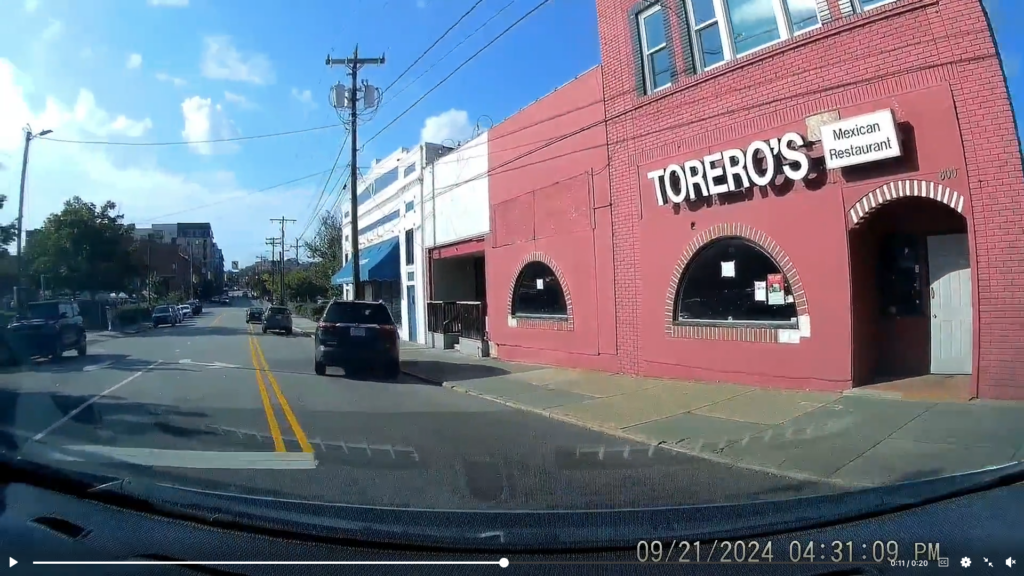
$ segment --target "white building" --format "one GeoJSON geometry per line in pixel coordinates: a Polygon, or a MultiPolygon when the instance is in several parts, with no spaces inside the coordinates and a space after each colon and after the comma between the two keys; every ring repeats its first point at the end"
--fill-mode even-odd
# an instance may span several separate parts
{"type": "MultiPolygon", "coordinates": [[[[460,350],[473,354],[487,355],[486,346],[481,346],[486,330],[485,246],[490,229],[490,213],[488,185],[488,133],[484,132],[450,152],[425,169],[422,223],[429,291],[424,301],[424,314],[428,317],[426,301],[460,303],[460,314],[469,313],[461,318],[460,350]],[[470,319],[478,319],[482,326],[470,326],[470,319]]],[[[450,315],[452,310],[443,310],[439,303],[431,305],[440,307],[433,314],[450,315]]],[[[455,343],[449,337],[447,347],[455,343]]],[[[431,331],[444,329],[435,327],[431,331]]]]}
{"type": "MultiPolygon", "coordinates": [[[[400,327],[402,339],[423,342],[425,331],[423,275],[424,258],[419,207],[423,199],[424,167],[452,149],[437,144],[423,143],[412,149],[402,148],[383,159],[374,161],[371,170],[359,180],[357,196],[360,257],[360,275],[365,299],[385,301],[400,327]]],[[[351,231],[350,196],[344,193],[334,208],[341,216],[345,246],[344,265],[332,279],[333,284],[343,286],[345,298],[352,298],[352,268],[350,260],[351,231]]]]}

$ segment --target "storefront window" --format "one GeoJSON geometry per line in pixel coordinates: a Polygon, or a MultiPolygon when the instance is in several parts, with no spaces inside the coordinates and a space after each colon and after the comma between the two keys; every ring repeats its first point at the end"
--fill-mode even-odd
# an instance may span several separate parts
{"type": "Polygon", "coordinates": [[[676,297],[676,320],[680,322],[749,323],[796,324],[797,314],[795,301],[778,264],[760,247],[743,238],[729,237],[712,241],[695,254],[683,273],[676,297]]]}
{"type": "Polygon", "coordinates": [[[520,273],[515,285],[511,311],[514,316],[523,316],[568,317],[568,312],[563,288],[553,270],[547,265],[538,261],[534,261],[527,264],[520,273]]]}

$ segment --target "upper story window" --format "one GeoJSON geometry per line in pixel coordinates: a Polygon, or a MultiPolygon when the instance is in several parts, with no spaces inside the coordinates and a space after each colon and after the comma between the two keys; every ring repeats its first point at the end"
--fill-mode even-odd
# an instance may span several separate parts
{"type": "Polygon", "coordinates": [[[641,48],[645,90],[648,94],[671,84],[672,74],[671,53],[666,40],[666,29],[665,12],[660,5],[655,5],[637,15],[641,48]]]}
{"type": "MultiPolygon", "coordinates": [[[[708,69],[727,61],[788,38],[819,25],[816,3],[812,0],[687,0],[688,13],[696,66],[699,71],[708,69]]],[[[865,2],[874,2],[878,0],[861,0],[865,2]]]]}
{"type": "Polygon", "coordinates": [[[857,11],[862,12],[892,2],[896,0],[852,0],[853,4],[857,11]]]}
{"type": "Polygon", "coordinates": [[[416,167],[415,163],[404,168],[403,173],[403,178],[411,176],[415,172],[416,168],[416,167]]]}

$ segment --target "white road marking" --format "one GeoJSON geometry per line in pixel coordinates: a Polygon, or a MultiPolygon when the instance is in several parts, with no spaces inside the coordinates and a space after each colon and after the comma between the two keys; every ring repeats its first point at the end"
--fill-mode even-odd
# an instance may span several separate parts
{"type": "Polygon", "coordinates": [[[241,368],[242,366],[238,365],[228,364],[220,362],[206,363],[200,362],[196,362],[189,359],[183,359],[179,361],[180,364],[193,365],[203,366],[215,368],[241,368]]]}
{"type": "Polygon", "coordinates": [[[87,366],[82,369],[86,372],[98,370],[109,366],[113,364],[113,361],[107,361],[102,363],[94,365],[87,366]]]}
{"type": "Polygon", "coordinates": [[[209,469],[315,469],[317,464],[314,454],[302,452],[273,452],[269,451],[255,452],[177,450],[93,445],[68,446],[63,449],[71,453],[82,452],[104,456],[124,462],[143,466],[209,469]]]}
{"type": "Polygon", "coordinates": [[[135,373],[124,380],[101,393],[91,398],[50,426],[41,432],[32,437],[31,441],[38,441],[58,427],[65,423],[87,407],[106,395],[129,383],[154,367],[161,363],[161,361],[157,361],[142,370],[135,373]]]}

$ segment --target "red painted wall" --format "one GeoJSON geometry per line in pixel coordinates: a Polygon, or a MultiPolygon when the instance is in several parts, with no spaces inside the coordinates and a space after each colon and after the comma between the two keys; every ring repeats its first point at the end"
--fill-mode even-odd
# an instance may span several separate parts
{"type": "Polygon", "coordinates": [[[608,181],[608,153],[604,119],[603,85],[600,68],[594,68],[492,128],[489,138],[489,194],[491,206],[491,238],[486,254],[489,335],[500,358],[586,368],[614,370],[617,364],[612,262],[610,193],[608,181]],[[510,321],[509,310],[511,288],[523,265],[532,258],[547,262],[560,276],[569,306],[571,322],[510,321]]]}
{"type": "Polygon", "coordinates": [[[956,169],[957,176],[941,183],[965,197],[974,286],[974,380],[980,397],[1024,399],[1024,272],[1016,262],[1024,252],[1024,230],[1010,223],[1024,211],[1024,189],[1018,140],[998,59],[979,0],[901,0],[859,15],[841,18],[837,2],[830,1],[833,21],[815,30],[695,76],[682,76],[669,88],[648,97],[636,93],[631,10],[636,0],[597,0],[606,111],[615,274],[614,283],[619,369],[627,373],[752,383],[787,387],[839,389],[849,387],[853,379],[851,272],[848,241],[849,208],[866,194],[894,181],[940,182],[941,170],[956,169]],[[806,133],[805,117],[836,110],[844,117],[886,107],[893,109],[898,121],[912,125],[917,156],[887,171],[829,171],[826,186],[814,191],[801,184],[784,197],[757,195],[749,201],[679,212],[657,206],[645,171],[673,160],[684,160],[791,131],[806,133]],[[810,320],[809,335],[792,344],[775,343],[768,335],[721,332],[672,334],[666,327],[666,299],[688,252],[719,234],[749,234],[793,266],[790,282],[810,320]]]}

